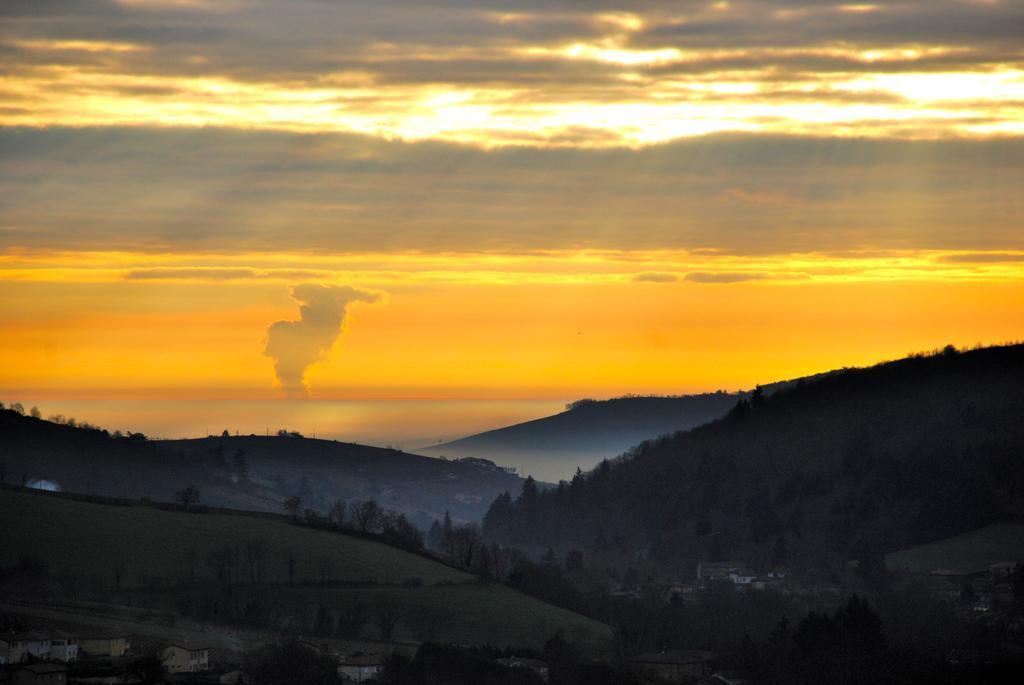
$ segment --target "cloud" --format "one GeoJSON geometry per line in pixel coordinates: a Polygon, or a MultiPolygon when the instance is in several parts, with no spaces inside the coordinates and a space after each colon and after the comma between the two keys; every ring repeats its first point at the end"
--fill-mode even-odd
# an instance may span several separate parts
{"type": "Polygon", "coordinates": [[[667,283],[676,282],[680,280],[678,274],[663,272],[643,272],[635,275],[632,280],[636,282],[667,283]]]}
{"type": "Polygon", "coordinates": [[[721,4],[702,1],[515,2],[519,14],[508,15],[508,1],[332,2],[313,0],[226,2],[115,2],[111,0],[7,0],[0,4],[0,50],[7,87],[0,96],[0,122],[25,125],[212,125],[309,131],[375,131],[385,136],[482,142],[491,145],[632,145],[723,130],[818,131],[829,124],[849,135],[916,137],[1020,132],[1021,107],[1005,101],[1021,97],[1019,31],[1024,15],[1020,2],[966,3],[962,0],[879,0],[851,13],[841,3],[762,0],[721,4]],[[876,82],[875,76],[888,74],[936,78],[876,82]],[[573,133],[589,127],[606,133],[581,139],[573,133]],[[977,99],[962,93],[962,82],[973,82],[977,99]],[[944,71],[958,74],[958,85],[948,87],[944,71]],[[979,113],[994,119],[982,126],[975,118],[979,113]]]}
{"type": "Polygon", "coordinates": [[[292,280],[314,278],[326,278],[332,276],[329,271],[321,270],[276,268],[270,269],[258,269],[243,267],[155,267],[134,269],[127,272],[124,277],[128,280],[174,280],[219,281],[251,279],[269,279],[292,280]]]}
{"type": "Polygon", "coordinates": [[[761,274],[737,272],[691,272],[686,274],[684,280],[690,282],[713,284],[736,283],[757,280],[762,280],[766,277],[761,274]]]}
{"type": "Polygon", "coordinates": [[[217,281],[253,278],[257,276],[256,270],[246,268],[226,268],[215,267],[211,268],[147,268],[130,270],[124,277],[129,280],[208,280],[217,281]]]}
{"type": "Polygon", "coordinates": [[[308,367],[317,362],[326,359],[334,344],[341,334],[348,307],[353,302],[375,303],[382,300],[384,294],[350,286],[328,286],[306,282],[292,288],[292,297],[300,303],[300,316],[298,320],[284,320],[275,322],[268,327],[264,354],[275,360],[275,374],[281,387],[294,397],[303,397],[308,395],[308,385],[305,377],[308,367]]]}
{"type": "Polygon", "coordinates": [[[1024,253],[1002,253],[985,252],[981,253],[965,253],[948,255],[943,258],[943,261],[957,263],[1004,263],[1024,261],[1024,253]]]}
{"type": "MultiPolygon", "coordinates": [[[[632,150],[505,148],[487,151],[464,145],[434,142],[407,143],[346,134],[302,135],[261,130],[112,128],[0,129],[0,249],[132,250],[205,254],[241,254],[263,252],[523,251],[572,248],[714,250],[718,253],[829,252],[859,249],[931,249],[963,252],[1024,251],[1018,217],[1024,214],[1024,139],[906,141],[846,140],[792,136],[719,135],[632,150]],[[785,203],[722,202],[723,194],[739,189],[745,198],[786,198],[785,203]]],[[[350,280],[346,275],[275,275],[291,282],[350,280]]],[[[678,271],[668,264],[631,271],[678,271]]],[[[235,261],[224,268],[257,267],[260,263],[235,261]]],[[[234,275],[189,273],[186,279],[234,275]]],[[[162,270],[147,277],[171,278],[175,274],[162,270]]]]}

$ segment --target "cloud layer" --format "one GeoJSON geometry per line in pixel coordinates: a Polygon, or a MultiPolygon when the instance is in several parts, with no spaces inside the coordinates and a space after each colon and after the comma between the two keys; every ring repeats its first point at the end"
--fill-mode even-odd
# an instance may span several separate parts
{"type": "Polygon", "coordinates": [[[353,302],[379,302],[382,294],[350,286],[327,286],[311,283],[295,286],[292,290],[292,297],[300,303],[300,316],[298,320],[284,320],[275,322],[268,327],[264,353],[275,360],[275,374],[280,385],[291,397],[305,397],[308,393],[306,371],[312,364],[325,359],[341,334],[348,307],[353,302]]]}
{"type": "MultiPolygon", "coordinates": [[[[200,252],[271,252],[522,251],[572,248],[649,250],[663,248],[748,253],[889,249],[1021,250],[1020,218],[1024,213],[1024,140],[950,141],[848,140],[783,136],[714,136],[640,149],[589,150],[514,148],[486,151],[470,146],[434,142],[406,143],[345,134],[307,135],[213,129],[92,128],[88,129],[0,129],[0,250],[36,249],[200,252]]],[[[136,278],[171,277],[170,272],[139,273],[136,278]]],[[[223,272],[206,275],[227,278],[241,274],[223,272]]],[[[318,279],[297,274],[295,281],[318,279]]]]}
{"type": "Polygon", "coordinates": [[[870,3],[805,0],[522,2],[431,0],[282,1],[11,0],[0,6],[0,48],[6,85],[0,89],[0,123],[11,125],[208,125],[299,131],[347,131],[413,139],[460,141],[483,145],[586,146],[638,145],[721,131],[913,138],[1024,134],[1024,7],[1019,2],[975,0],[881,0],[870,3]]]}

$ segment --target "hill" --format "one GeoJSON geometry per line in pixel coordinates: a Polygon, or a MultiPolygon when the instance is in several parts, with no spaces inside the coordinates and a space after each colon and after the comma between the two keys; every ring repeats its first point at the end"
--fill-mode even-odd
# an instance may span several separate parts
{"type": "Polygon", "coordinates": [[[946,539],[915,546],[885,555],[888,568],[921,573],[944,570],[967,574],[987,571],[990,565],[1001,562],[1024,562],[1024,524],[998,523],[946,539]]]}
{"type": "Polygon", "coordinates": [[[572,403],[563,413],[489,431],[420,450],[423,454],[453,457],[482,457],[500,462],[519,465],[521,471],[554,480],[570,477],[577,467],[589,468],[604,458],[611,458],[643,440],[694,427],[721,417],[732,408],[743,394],[719,392],[698,395],[671,397],[627,397],[604,400],[583,400],[572,403]]]}
{"type": "Polygon", "coordinates": [[[366,612],[366,626],[354,629],[364,637],[380,637],[374,624],[376,614],[388,613],[394,622],[391,639],[537,647],[559,631],[593,649],[601,649],[608,629],[600,623],[547,604],[499,584],[482,584],[476,576],[451,568],[435,560],[363,538],[290,524],[281,517],[253,516],[244,512],[194,513],[167,511],[145,506],[112,506],[74,500],[58,496],[1,490],[0,517],[5,523],[4,544],[0,546],[1,578],[9,578],[16,568],[45,568],[52,583],[74,578],[75,594],[102,597],[110,602],[146,606],[156,610],[175,610],[195,620],[334,635],[338,621],[358,610],[366,612]],[[329,616],[330,629],[324,629],[325,616],[329,616]]]}
{"type": "Polygon", "coordinates": [[[384,507],[406,514],[414,523],[425,528],[448,512],[457,520],[479,520],[491,500],[502,491],[520,488],[521,479],[485,461],[462,462],[444,460],[387,449],[295,436],[226,436],[189,440],[155,441],[140,435],[121,436],[93,428],[58,424],[0,409],[0,470],[9,483],[45,480],[64,490],[127,498],[147,497],[169,501],[180,488],[197,485],[206,504],[256,510],[280,512],[283,499],[298,494],[306,507],[326,511],[337,500],[377,499],[384,507]]]}
{"type": "Polygon", "coordinates": [[[759,393],[739,403],[726,417],[698,428],[643,443],[614,463],[606,463],[554,491],[497,499],[485,519],[484,532],[491,539],[537,549],[549,544],[563,552],[574,548],[666,563],[675,568],[693,569],[699,560],[736,558],[761,567],[792,564],[839,567],[851,557],[879,563],[883,552],[946,537],[1000,521],[1021,520],[1024,508],[1024,348],[1021,344],[959,352],[951,348],[930,356],[917,356],[864,369],[849,369],[787,385],[771,394],[759,393]]]}

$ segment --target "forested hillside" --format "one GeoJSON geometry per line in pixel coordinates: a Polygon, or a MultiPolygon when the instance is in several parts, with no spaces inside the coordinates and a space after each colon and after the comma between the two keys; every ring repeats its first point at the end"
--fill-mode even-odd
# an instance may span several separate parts
{"type": "Polygon", "coordinates": [[[696,395],[665,397],[623,397],[605,400],[581,400],[571,403],[563,413],[489,431],[421,450],[425,454],[453,457],[482,457],[502,462],[521,464],[526,471],[562,474],[550,478],[568,477],[578,465],[593,465],[603,458],[611,458],[643,440],[694,427],[721,417],[745,394],[718,392],[696,395]],[[561,465],[561,470],[534,466],[561,465]]]}
{"type": "Polygon", "coordinates": [[[846,370],[792,384],[771,394],[759,392],[737,403],[728,416],[702,427],[640,444],[615,462],[608,462],[546,493],[528,487],[518,496],[499,496],[485,518],[484,533],[491,539],[538,551],[550,544],[560,553],[579,548],[592,554],[614,550],[692,570],[698,560],[736,559],[763,567],[826,563],[855,558],[878,563],[883,552],[952,535],[997,521],[1021,519],[1024,506],[1024,344],[960,352],[952,348],[863,369],[846,370]]]}
{"type": "Polygon", "coordinates": [[[109,433],[96,427],[70,424],[67,420],[51,421],[25,414],[24,407],[0,409],[0,480],[17,485],[46,481],[43,485],[68,491],[128,498],[146,497],[171,501],[179,490],[192,485],[199,489],[203,503],[237,508],[281,512],[284,499],[297,496],[305,507],[324,513],[339,500],[351,502],[374,499],[387,508],[404,514],[423,529],[449,511],[456,520],[477,521],[498,492],[520,487],[520,478],[484,461],[448,461],[393,450],[327,440],[312,440],[291,432],[268,436],[221,436],[191,440],[157,441],[140,434],[109,433]]]}

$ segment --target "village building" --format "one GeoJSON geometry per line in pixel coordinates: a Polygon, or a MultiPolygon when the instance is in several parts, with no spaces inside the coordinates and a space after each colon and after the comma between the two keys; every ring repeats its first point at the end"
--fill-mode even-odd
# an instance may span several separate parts
{"type": "Polygon", "coordinates": [[[38,631],[29,631],[15,634],[10,637],[9,658],[9,663],[20,663],[28,661],[30,656],[39,659],[48,659],[50,649],[50,637],[38,631]]]}
{"type": "Polygon", "coordinates": [[[633,671],[644,676],[662,680],[673,683],[694,683],[712,674],[718,656],[711,652],[696,650],[670,650],[661,652],[642,654],[626,659],[628,667],[633,671]]]}
{"type": "Polygon", "coordinates": [[[161,661],[170,674],[203,672],[209,670],[209,649],[204,647],[189,647],[178,644],[171,644],[160,652],[161,661]]]}
{"type": "Polygon", "coordinates": [[[130,655],[131,641],[129,635],[119,634],[110,634],[102,636],[83,637],[79,639],[79,651],[83,656],[120,658],[130,655]]]}
{"type": "Polygon", "coordinates": [[[77,638],[65,633],[59,633],[51,637],[49,652],[49,658],[53,660],[67,662],[77,660],[79,655],[79,643],[77,638]]]}
{"type": "Polygon", "coordinates": [[[342,659],[338,667],[338,674],[345,680],[358,683],[375,680],[385,667],[383,655],[375,654],[368,655],[354,655],[342,659]]]}
{"type": "Polygon", "coordinates": [[[549,678],[549,668],[547,663],[538,659],[519,657],[509,657],[496,659],[495,662],[508,668],[518,668],[531,671],[536,675],[544,682],[548,682],[549,678]]]}
{"type": "Polygon", "coordinates": [[[1010,578],[1016,571],[1019,566],[1019,562],[1007,561],[991,564],[988,569],[990,577],[995,580],[1006,579],[1010,578]]]}

